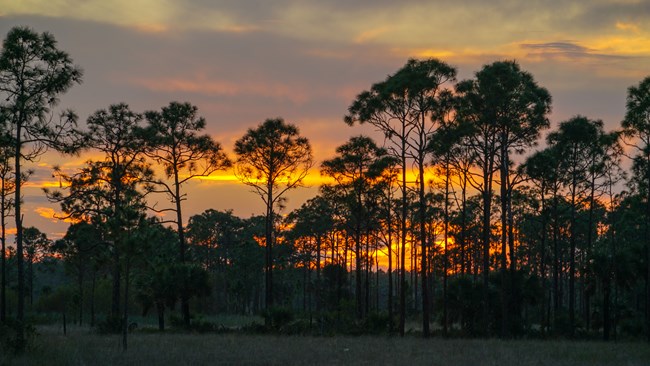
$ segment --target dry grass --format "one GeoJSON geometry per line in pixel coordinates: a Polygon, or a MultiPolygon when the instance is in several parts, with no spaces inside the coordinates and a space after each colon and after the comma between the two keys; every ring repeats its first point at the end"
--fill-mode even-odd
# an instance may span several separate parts
{"type": "Polygon", "coordinates": [[[376,337],[324,337],[272,336],[233,334],[134,333],[130,335],[128,352],[121,351],[120,337],[98,335],[81,328],[71,329],[67,337],[62,335],[60,329],[53,327],[39,328],[40,334],[32,351],[18,358],[10,358],[6,355],[0,355],[0,364],[19,365],[211,365],[219,364],[256,365],[345,365],[349,364],[364,365],[555,365],[650,365],[650,347],[645,343],[621,343],[545,341],[455,340],[376,337]]]}

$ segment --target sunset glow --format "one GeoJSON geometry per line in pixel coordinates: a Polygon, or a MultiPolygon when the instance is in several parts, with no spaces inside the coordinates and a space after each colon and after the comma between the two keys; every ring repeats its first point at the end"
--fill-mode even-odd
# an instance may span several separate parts
{"type": "MultiPolygon", "coordinates": [[[[305,180],[306,187],[289,194],[288,208],[296,208],[316,193],[319,186],[334,181],[319,174],[319,163],[334,156],[334,150],[351,136],[368,134],[381,143],[384,137],[369,126],[348,127],[341,121],[354,97],[401,66],[408,57],[439,58],[459,68],[459,79],[468,78],[485,63],[514,58],[554,96],[552,120],[553,124],[579,113],[604,120],[607,126],[614,128],[624,116],[624,91],[647,73],[647,59],[650,55],[650,29],[641,2],[599,0],[575,5],[555,0],[548,5],[504,2],[491,3],[473,2],[463,4],[410,1],[403,4],[295,2],[253,5],[249,2],[211,3],[139,0],[99,2],[95,1],[45,0],[0,1],[0,32],[5,33],[13,26],[26,24],[36,30],[53,32],[60,44],[85,71],[85,82],[62,97],[60,107],[76,109],[82,122],[96,110],[117,102],[126,101],[135,111],[156,110],[173,100],[188,101],[198,106],[200,114],[207,119],[207,133],[216,138],[230,155],[234,141],[266,118],[282,117],[298,126],[314,147],[316,164],[305,180]]],[[[243,216],[262,212],[256,197],[240,184],[232,171],[214,173],[188,186],[187,218],[207,208],[230,209],[243,216]]],[[[33,167],[37,175],[26,184],[30,197],[41,197],[40,188],[61,188],[59,181],[51,178],[53,166],[60,165],[66,174],[72,174],[88,160],[101,157],[89,150],[74,158],[49,154],[33,167]]],[[[54,205],[44,212],[44,201],[38,211],[26,212],[25,222],[42,223],[48,232],[62,232],[67,224],[53,219],[54,205]]],[[[410,185],[417,180],[414,171],[408,171],[410,185]]],[[[431,171],[426,181],[438,180],[431,171]]]]}

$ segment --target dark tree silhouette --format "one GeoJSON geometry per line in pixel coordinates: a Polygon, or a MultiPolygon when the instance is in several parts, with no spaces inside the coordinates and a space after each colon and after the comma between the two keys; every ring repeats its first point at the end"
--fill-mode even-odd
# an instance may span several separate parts
{"type": "Polygon", "coordinates": [[[361,285],[363,265],[362,261],[363,257],[362,248],[362,231],[367,226],[370,219],[366,199],[371,189],[372,180],[380,176],[384,170],[392,165],[392,159],[387,155],[387,151],[378,147],[371,138],[363,136],[353,137],[346,143],[336,148],[337,156],[322,163],[321,173],[333,177],[339,185],[346,190],[352,204],[350,208],[353,230],[356,263],[355,270],[357,317],[361,320],[365,315],[364,293],[361,285]]]}
{"type": "Polygon", "coordinates": [[[591,120],[582,116],[577,116],[561,123],[558,129],[547,136],[548,143],[556,149],[559,155],[558,163],[558,169],[561,173],[560,178],[563,184],[568,190],[570,209],[569,246],[570,251],[569,258],[569,318],[570,334],[574,335],[575,325],[575,307],[576,253],[578,237],[578,212],[585,200],[589,187],[588,175],[592,165],[592,156],[595,150],[600,149],[599,142],[602,138],[603,121],[598,120],[591,120]]]}
{"type": "Polygon", "coordinates": [[[33,305],[34,293],[34,279],[35,275],[34,270],[34,263],[42,260],[49,251],[50,253],[51,242],[47,237],[47,235],[35,227],[24,228],[24,245],[28,267],[27,280],[29,291],[29,301],[30,309],[33,305]]]}
{"type": "Polygon", "coordinates": [[[66,91],[75,83],[80,83],[82,75],[81,69],[74,65],[67,53],[58,49],[56,39],[49,33],[39,34],[26,27],[18,27],[10,30],[4,42],[0,57],[0,108],[12,138],[15,185],[15,200],[16,248],[19,280],[18,289],[18,307],[17,316],[19,324],[18,339],[18,351],[24,350],[24,300],[25,294],[23,261],[24,257],[21,202],[22,166],[25,161],[30,161],[50,148],[62,151],[70,151],[74,148],[71,143],[72,132],[76,125],[76,115],[69,111],[62,114],[58,122],[52,122],[51,109],[58,103],[58,96],[66,91]]]}
{"type": "MultiPolygon", "coordinates": [[[[186,195],[181,188],[184,184],[193,179],[208,176],[216,171],[225,169],[231,165],[220,144],[216,142],[208,135],[198,135],[198,132],[205,128],[205,119],[197,116],[198,108],[188,103],[171,102],[168,107],[163,107],[160,112],[152,111],[144,113],[149,124],[143,132],[145,140],[148,144],[147,155],[157,163],[163,167],[167,181],[159,179],[152,182],[157,187],[153,190],[166,194],[174,207],[156,211],[161,212],[174,212],[179,242],[179,258],[181,263],[186,262],[186,243],[182,213],[182,201],[186,200],[186,195]]],[[[189,298],[183,297],[181,306],[186,327],[190,326],[189,298]]]]}
{"type": "MultiPolygon", "coordinates": [[[[13,153],[10,136],[6,136],[2,134],[0,145],[0,234],[1,250],[0,254],[1,258],[1,277],[0,300],[0,322],[5,323],[7,314],[6,301],[7,277],[7,249],[6,240],[7,224],[6,220],[12,214],[13,208],[13,196],[15,188],[15,178],[13,180],[11,160],[13,153]]],[[[0,127],[4,127],[4,119],[0,123],[0,127]]],[[[2,115],[0,112],[0,119],[2,115]]]]}
{"type": "Polygon", "coordinates": [[[650,77],[646,77],[639,85],[630,87],[628,90],[625,119],[622,123],[625,135],[636,139],[637,141],[635,145],[637,149],[634,159],[634,182],[638,186],[640,193],[645,197],[645,215],[644,234],[646,250],[646,278],[645,295],[646,299],[645,314],[647,338],[650,340],[650,77]]]}
{"type": "MultiPolygon", "coordinates": [[[[501,307],[501,334],[505,336],[508,332],[508,309],[509,297],[506,291],[506,277],[507,262],[506,249],[510,232],[510,253],[511,275],[514,275],[515,263],[513,234],[508,228],[512,227],[510,195],[513,187],[513,181],[510,176],[511,162],[510,156],[514,153],[520,153],[535,143],[541,130],[549,125],[547,115],[550,110],[550,96],[547,90],[538,86],[529,73],[521,71],[517,63],[509,61],[503,61],[484,66],[476,75],[475,79],[459,83],[457,90],[461,98],[460,107],[458,112],[461,119],[472,124],[475,130],[470,142],[475,153],[481,170],[480,182],[477,187],[483,196],[483,277],[485,289],[484,301],[487,308],[487,292],[489,267],[488,262],[489,253],[492,189],[494,174],[500,171],[501,225],[501,307]]],[[[487,315],[486,308],[483,316],[487,315]]]]}
{"type": "Polygon", "coordinates": [[[254,192],[260,196],[266,207],[266,224],[265,237],[266,259],[265,273],[266,293],[265,303],[267,310],[273,305],[273,281],[274,209],[287,191],[301,186],[305,177],[313,164],[312,150],[308,140],[300,135],[297,126],[285,123],[283,119],[267,119],[255,129],[248,129],[245,135],[236,141],[234,150],[237,157],[235,164],[235,173],[241,182],[253,188],[254,192]]]}
{"type": "Polygon", "coordinates": [[[423,326],[423,334],[426,338],[429,334],[429,296],[426,235],[425,230],[425,213],[424,172],[426,161],[428,139],[448,111],[448,106],[441,102],[440,97],[446,83],[455,80],[456,70],[443,62],[435,59],[421,61],[410,59],[406,65],[382,82],[373,84],[369,90],[360,93],[348,109],[349,114],[344,119],[350,126],[356,122],[372,124],[392,143],[387,148],[392,155],[401,160],[402,177],[401,181],[402,201],[401,244],[402,248],[401,257],[400,315],[399,332],[403,337],[406,306],[405,263],[407,206],[407,158],[413,159],[418,171],[419,225],[419,235],[421,250],[423,326]]]}

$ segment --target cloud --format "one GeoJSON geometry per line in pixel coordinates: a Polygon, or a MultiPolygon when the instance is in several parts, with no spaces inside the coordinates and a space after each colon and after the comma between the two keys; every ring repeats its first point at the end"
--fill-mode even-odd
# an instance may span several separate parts
{"type": "Polygon", "coordinates": [[[382,35],[390,31],[391,28],[388,26],[383,26],[371,29],[363,31],[354,38],[354,42],[359,44],[366,43],[369,41],[372,41],[378,38],[382,35]]]}
{"type": "Polygon", "coordinates": [[[520,44],[520,47],[525,50],[530,51],[527,55],[527,57],[535,58],[554,59],[586,59],[609,60],[623,60],[629,58],[629,56],[614,54],[601,53],[594,49],[588,48],[571,41],[557,41],[555,42],[533,43],[524,43],[520,44]]]}
{"type": "Polygon", "coordinates": [[[640,28],[638,24],[632,23],[620,22],[616,22],[616,28],[623,31],[630,31],[634,33],[638,33],[640,32],[640,28]]]}
{"type": "Polygon", "coordinates": [[[55,223],[59,222],[59,218],[57,215],[57,213],[53,208],[49,207],[38,207],[34,209],[35,214],[36,213],[43,218],[49,219],[51,222],[55,223]]]}
{"type": "Polygon", "coordinates": [[[163,78],[159,79],[137,78],[131,79],[130,82],[134,84],[156,92],[178,92],[198,94],[204,94],[210,96],[254,96],[275,99],[281,99],[288,100],[297,104],[305,103],[309,98],[309,94],[306,90],[299,86],[292,86],[280,83],[271,82],[267,83],[259,82],[250,82],[244,81],[238,82],[234,82],[222,80],[210,80],[203,77],[195,78],[163,78]]]}
{"type": "Polygon", "coordinates": [[[36,207],[33,211],[40,216],[49,220],[53,223],[65,222],[66,223],[76,223],[80,221],[69,218],[64,218],[64,214],[56,211],[50,207],[36,207]]]}
{"type": "MultiPolygon", "coordinates": [[[[399,69],[409,57],[437,57],[459,68],[459,79],[469,78],[484,64],[503,59],[515,59],[554,95],[554,115],[561,117],[584,114],[618,123],[624,114],[626,89],[648,73],[650,2],[629,0],[598,0],[579,2],[552,0],[542,2],[458,0],[408,0],[397,2],[389,0],[276,1],[174,0],[0,0],[0,33],[5,34],[11,26],[27,24],[39,31],[52,31],[61,46],[85,71],[84,84],[74,87],[61,98],[61,107],[73,107],[83,117],[112,103],[126,101],[137,112],[159,108],[175,99],[196,104],[208,123],[206,132],[223,142],[226,150],[249,128],[269,117],[281,116],[298,127],[312,143],[317,161],[333,156],[335,147],[345,142],[348,136],[375,133],[369,125],[348,127],[340,120],[357,94],[399,69]]],[[[240,215],[264,210],[258,198],[228,176],[195,184],[204,192],[189,192],[188,215],[207,208],[235,208],[240,215]]],[[[35,213],[33,207],[49,205],[39,188],[43,185],[58,186],[46,165],[37,170],[25,195],[32,209],[25,209],[25,219],[63,231],[64,222],[52,223],[54,212],[35,213]]],[[[47,163],[60,165],[69,172],[82,165],[90,153],[85,151],[82,158],[49,155],[47,163]]],[[[296,206],[314,194],[315,189],[297,191],[296,206]]]]}
{"type": "Polygon", "coordinates": [[[532,44],[527,44],[525,43],[520,46],[523,48],[533,49],[535,50],[539,49],[552,52],[559,52],[582,53],[586,53],[590,51],[587,48],[568,41],[562,42],[552,42],[532,44]]]}

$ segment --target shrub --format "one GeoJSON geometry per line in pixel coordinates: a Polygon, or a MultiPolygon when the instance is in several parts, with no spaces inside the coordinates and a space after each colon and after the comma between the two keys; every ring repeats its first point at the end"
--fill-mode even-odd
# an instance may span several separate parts
{"type": "Polygon", "coordinates": [[[112,316],[108,315],[104,320],[97,322],[97,332],[101,334],[119,334],[122,330],[122,319],[118,316],[112,316]]]}
{"type": "Polygon", "coordinates": [[[278,330],[289,323],[294,319],[294,315],[293,311],[289,308],[285,307],[272,307],[264,313],[265,322],[270,328],[274,330],[278,330]]]}
{"type": "Polygon", "coordinates": [[[11,318],[7,318],[5,323],[0,325],[0,350],[7,350],[14,354],[18,353],[21,349],[26,350],[33,348],[35,338],[38,334],[33,324],[29,322],[25,322],[24,327],[24,347],[22,347],[18,336],[19,322],[15,319],[11,318]]]}

